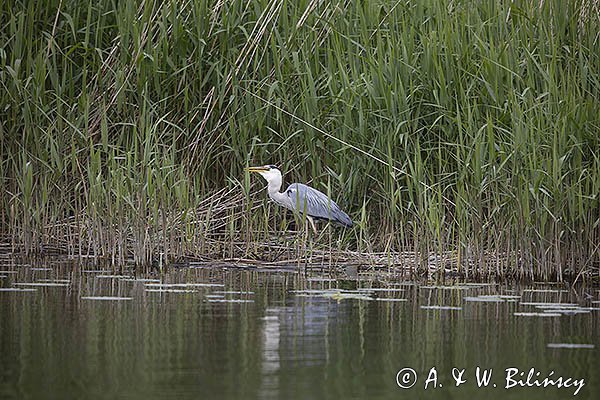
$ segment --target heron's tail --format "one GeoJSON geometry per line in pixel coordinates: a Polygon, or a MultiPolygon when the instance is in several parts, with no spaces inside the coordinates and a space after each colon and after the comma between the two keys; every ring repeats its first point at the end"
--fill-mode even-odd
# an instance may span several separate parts
{"type": "Polygon", "coordinates": [[[351,227],[353,226],[353,222],[349,216],[347,214],[340,210],[337,214],[335,220],[346,227],[351,227]]]}

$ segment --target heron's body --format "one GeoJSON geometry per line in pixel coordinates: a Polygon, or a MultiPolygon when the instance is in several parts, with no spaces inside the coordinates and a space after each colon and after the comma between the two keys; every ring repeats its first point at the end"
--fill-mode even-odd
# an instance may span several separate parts
{"type": "Polygon", "coordinates": [[[313,219],[322,219],[338,223],[347,227],[352,226],[352,221],[348,215],[340,209],[338,205],[325,194],[309,186],[299,183],[290,184],[284,192],[280,192],[282,184],[282,176],[280,171],[273,166],[265,166],[248,168],[250,172],[259,172],[268,183],[267,189],[269,197],[278,204],[291,210],[298,215],[305,215],[315,231],[316,230],[313,219]]]}

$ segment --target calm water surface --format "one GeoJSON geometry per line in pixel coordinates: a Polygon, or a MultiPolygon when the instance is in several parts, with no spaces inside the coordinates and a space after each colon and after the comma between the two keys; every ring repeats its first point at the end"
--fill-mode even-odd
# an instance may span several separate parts
{"type": "Polygon", "coordinates": [[[126,277],[112,276],[112,272],[90,271],[91,266],[56,264],[39,265],[5,265],[0,267],[0,399],[249,399],[253,398],[334,399],[460,398],[471,396],[510,399],[572,398],[576,388],[506,387],[506,368],[519,368],[514,378],[524,380],[532,367],[539,382],[555,371],[551,377],[582,379],[586,382],[575,398],[600,399],[600,309],[598,288],[567,289],[554,286],[460,285],[449,288],[399,281],[377,281],[368,276],[333,280],[319,275],[212,268],[180,269],[165,275],[126,277]],[[397,372],[412,367],[418,379],[411,389],[401,389],[396,381],[413,377],[397,372]],[[476,367],[493,371],[487,387],[477,387],[476,367]],[[464,369],[463,384],[456,388],[452,368],[464,369]],[[113,301],[99,296],[120,297],[113,301]],[[565,345],[587,345],[580,349],[565,345]]]}

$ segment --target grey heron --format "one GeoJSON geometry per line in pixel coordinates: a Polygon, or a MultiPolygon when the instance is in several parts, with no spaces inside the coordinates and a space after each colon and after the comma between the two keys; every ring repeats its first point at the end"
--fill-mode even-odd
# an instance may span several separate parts
{"type": "Polygon", "coordinates": [[[325,194],[316,189],[301,183],[291,183],[284,192],[280,192],[282,184],[282,175],[280,170],[276,167],[272,165],[266,165],[264,166],[246,168],[250,172],[255,172],[260,174],[268,183],[267,189],[269,197],[277,204],[291,210],[298,215],[305,215],[315,233],[317,232],[313,219],[319,219],[331,221],[350,228],[353,224],[351,219],[346,213],[342,211],[338,205],[325,194]]]}

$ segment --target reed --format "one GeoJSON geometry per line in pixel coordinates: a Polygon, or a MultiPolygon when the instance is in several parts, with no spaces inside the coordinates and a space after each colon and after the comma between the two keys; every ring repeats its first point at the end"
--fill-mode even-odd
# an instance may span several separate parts
{"type": "Polygon", "coordinates": [[[261,184],[242,172],[247,165],[279,163],[287,180],[308,182],[331,195],[357,222],[357,228],[341,233],[324,233],[313,245],[343,250],[392,254],[411,251],[419,267],[431,267],[431,259],[451,253],[452,268],[468,275],[498,275],[560,280],[568,276],[599,275],[600,211],[600,4],[595,0],[563,1],[362,1],[336,2],[265,0],[231,1],[203,0],[77,2],[70,0],[8,0],[0,3],[0,162],[2,235],[17,250],[30,255],[54,249],[77,255],[107,259],[116,265],[132,260],[137,264],[164,263],[183,257],[260,257],[273,232],[283,231],[293,219],[264,202],[261,184]]]}

